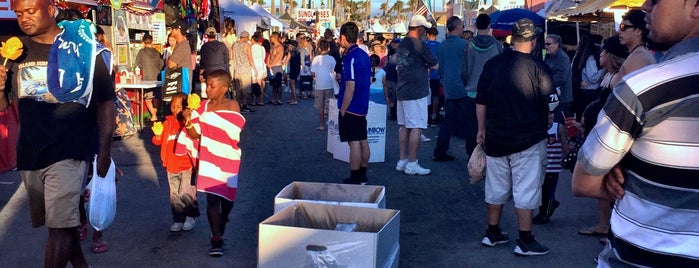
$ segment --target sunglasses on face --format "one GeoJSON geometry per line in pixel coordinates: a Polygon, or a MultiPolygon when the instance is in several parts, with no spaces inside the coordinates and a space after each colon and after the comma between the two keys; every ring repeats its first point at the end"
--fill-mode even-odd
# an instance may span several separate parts
{"type": "Polygon", "coordinates": [[[621,32],[622,31],[625,31],[627,29],[635,28],[635,26],[628,24],[620,24],[619,28],[621,32]]]}
{"type": "Polygon", "coordinates": [[[550,46],[554,43],[547,43],[543,44],[546,46],[550,46]]]}

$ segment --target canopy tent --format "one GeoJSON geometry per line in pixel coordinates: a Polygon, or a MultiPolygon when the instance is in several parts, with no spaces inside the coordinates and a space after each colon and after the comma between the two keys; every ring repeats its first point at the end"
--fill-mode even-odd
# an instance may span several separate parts
{"type": "Polygon", "coordinates": [[[279,20],[286,21],[291,29],[297,29],[297,27],[299,31],[311,31],[314,29],[313,28],[300,23],[292,18],[287,11],[281,17],[280,15],[279,20]]]}
{"type": "Polygon", "coordinates": [[[238,34],[243,31],[247,31],[252,34],[256,31],[258,25],[263,25],[262,20],[263,17],[258,13],[248,7],[244,4],[238,0],[219,0],[221,21],[224,21],[224,17],[229,17],[235,20],[235,29],[238,34]]]}
{"type": "Polygon", "coordinates": [[[365,31],[368,33],[383,33],[387,32],[385,28],[380,24],[378,20],[376,20],[373,25],[372,25],[365,31]]]}
{"type": "Polygon", "coordinates": [[[289,29],[290,25],[281,20],[276,18],[273,16],[261,6],[259,4],[255,3],[251,8],[253,10],[263,17],[268,19],[272,27],[279,27],[279,31],[285,31],[289,29]]]}
{"type": "Polygon", "coordinates": [[[405,23],[406,22],[399,21],[388,31],[390,32],[400,34],[406,34],[408,31],[407,27],[405,23]]]}
{"type": "Polygon", "coordinates": [[[584,2],[576,6],[571,7],[566,9],[560,9],[553,12],[548,16],[568,16],[573,15],[594,13],[598,11],[602,10],[606,8],[623,7],[639,7],[643,5],[644,0],[585,0],[584,2]]]}

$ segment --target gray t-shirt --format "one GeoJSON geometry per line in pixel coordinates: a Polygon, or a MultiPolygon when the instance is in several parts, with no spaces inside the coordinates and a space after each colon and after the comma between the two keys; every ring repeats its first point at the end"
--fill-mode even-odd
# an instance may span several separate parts
{"type": "Polygon", "coordinates": [[[162,55],[155,49],[151,47],[145,47],[139,51],[136,58],[136,65],[140,67],[142,71],[143,75],[142,80],[147,81],[153,81],[157,80],[158,75],[162,69],[164,63],[162,59],[162,55]]]}
{"type": "Polygon", "coordinates": [[[425,42],[415,38],[410,37],[406,37],[400,44],[396,52],[396,67],[398,79],[396,95],[398,100],[415,100],[427,97],[430,91],[429,84],[429,67],[434,66],[439,63],[437,57],[431,53],[425,42]]]}
{"type": "Polygon", "coordinates": [[[179,43],[174,47],[173,51],[168,60],[176,63],[178,65],[174,68],[183,67],[188,68],[191,82],[192,78],[193,70],[192,62],[191,49],[188,41],[184,41],[179,43]]]}

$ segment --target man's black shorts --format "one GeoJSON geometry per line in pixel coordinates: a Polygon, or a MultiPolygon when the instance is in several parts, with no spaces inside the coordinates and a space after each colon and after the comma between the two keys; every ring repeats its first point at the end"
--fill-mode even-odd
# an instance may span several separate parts
{"type": "Polygon", "coordinates": [[[280,66],[273,66],[272,68],[271,66],[272,78],[270,82],[271,86],[276,87],[281,87],[282,85],[283,80],[282,67],[280,66]]]}
{"type": "Polygon", "coordinates": [[[441,83],[439,79],[430,79],[429,82],[430,89],[432,98],[440,97],[441,94],[440,93],[441,83]]]}
{"type": "Polygon", "coordinates": [[[365,116],[360,116],[348,113],[346,113],[343,117],[340,113],[338,120],[340,138],[341,142],[358,141],[367,140],[367,121],[365,116]]]}

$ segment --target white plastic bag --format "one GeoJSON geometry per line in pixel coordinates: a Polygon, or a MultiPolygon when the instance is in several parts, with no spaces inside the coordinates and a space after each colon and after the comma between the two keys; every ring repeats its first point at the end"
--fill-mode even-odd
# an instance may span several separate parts
{"type": "Polygon", "coordinates": [[[89,221],[95,230],[100,231],[104,230],[111,225],[115,217],[116,209],[116,204],[115,165],[112,159],[109,169],[105,177],[100,177],[97,173],[96,160],[97,156],[92,164],[93,166],[93,175],[91,181],[85,188],[90,189],[90,196],[87,205],[88,206],[87,210],[89,221]]]}
{"type": "Polygon", "coordinates": [[[485,178],[486,170],[486,157],[485,153],[480,144],[477,145],[471,155],[468,164],[468,171],[470,176],[470,180],[471,184],[475,184],[479,182],[485,178]]]}

